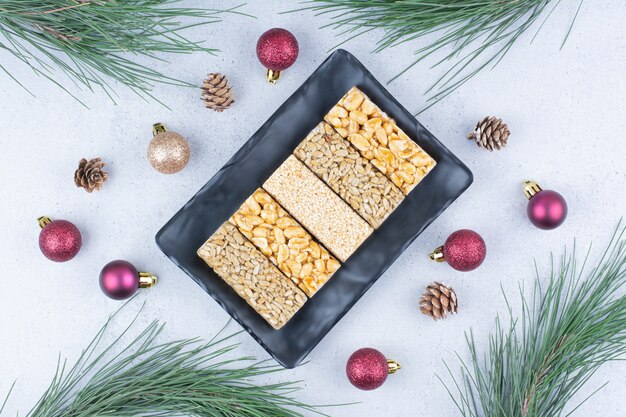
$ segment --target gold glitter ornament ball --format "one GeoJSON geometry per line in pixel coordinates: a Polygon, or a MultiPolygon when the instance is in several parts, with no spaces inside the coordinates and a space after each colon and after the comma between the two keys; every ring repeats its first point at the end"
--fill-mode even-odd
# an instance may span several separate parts
{"type": "Polygon", "coordinates": [[[153,124],[153,132],[154,136],[149,145],[147,154],[150,164],[158,171],[164,174],[172,174],[181,171],[188,163],[190,156],[190,148],[187,140],[177,133],[173,132],[167,131],[164,125],[160,123],[153,124]]]}

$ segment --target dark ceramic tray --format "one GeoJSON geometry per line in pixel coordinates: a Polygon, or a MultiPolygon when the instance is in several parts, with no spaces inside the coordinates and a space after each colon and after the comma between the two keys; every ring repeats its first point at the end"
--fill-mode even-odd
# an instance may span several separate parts
{"type": "Polygon", "coordinates": [[[231,159],[157,234],[156,241],[161,250],[208,293],[283,366],[291,368],[299,364],[307,355],[423,230],[472,184],[472,175],[468,168],[447,149],[395,100],[355,57],[342,49],[332,54],[247,142],[231,159]],[[437,161],[437,165],[414,189],[387,219],[342,266],[318,293],[280,330],[274,330],[195,254],[197,250],[232,213],[265,181],[348,90],[355,85],[363,91],[413,139],[437,161]]]}

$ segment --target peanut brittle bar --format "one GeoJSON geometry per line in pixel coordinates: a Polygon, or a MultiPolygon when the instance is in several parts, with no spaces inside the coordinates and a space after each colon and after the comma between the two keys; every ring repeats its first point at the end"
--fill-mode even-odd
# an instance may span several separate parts
{"type": "Polygon", "coordinates": [[[306,296],[295,285],[291,280],[286,277],[251,243],[231,224],[226,222],[198,249],[197,254],[229,285],[274,328],[278,329],[285,325],[306,302],[306,296]]]}
{"type": "Polygon", "coordinates": [[[407,195],[436,165],[436,161],[414,142],[397,126],[396,122],[387,115],[362,92],[357,88],[353,86],[329,112],[325,117],[326,121],[335,128],[342,137],[347,138],[357,150],[407,195]]]}
{"type": "Polygon", "coordinates": [[[334,273],[340,267],[340,263],[323,247],[263,189],[257,189],[253,195],[249,197],[229,220],[245,236],[289,278],[311,298],[334,273]]]}

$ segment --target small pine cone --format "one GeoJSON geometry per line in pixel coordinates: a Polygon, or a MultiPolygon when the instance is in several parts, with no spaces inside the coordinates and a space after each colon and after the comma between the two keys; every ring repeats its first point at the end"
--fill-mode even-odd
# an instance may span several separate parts
{"type": "Polygon", "coordinates": [[[442,318],[447,318],[447,313],[455,314],[457,311],[457,298],[453,289],[448,285],[438,282],[434,282],[426,287],[425,291],[419,302],[420,304],[420,311],[424,314],[430,316],[435,320],[442,318]]]}
{"type": "Polygon", "coordinates": [[[468,140],[475,140],[478,146],[492,151],[495,149],[499,150],[505,146],[506,146],[510,133],[508,126],[500,119],[496,117],[490,117],[488,116],[478,122],[474,130],[468,134],[468,140]]]}
{"type": "Polygon", "coordinates": [[[209,73],[203,84],[201,96],[207,108],[215,110],[217,112],[221,112],[231,106],[235,101],[233,96],[232,89],[225,75],[218,73],[209,73]]]}
{"type": "Polygon", "coordinates": [[[108,173],[103,170],[103,168],[106,164],[100,160],[102,158],[96,158],[89,160],[82,158],[79,163],[79,166],[75,173],[74,180],[77,187],[81,187],[90,193],[94,190],[101,190],[103,183],[108,180],[108,173]]]}

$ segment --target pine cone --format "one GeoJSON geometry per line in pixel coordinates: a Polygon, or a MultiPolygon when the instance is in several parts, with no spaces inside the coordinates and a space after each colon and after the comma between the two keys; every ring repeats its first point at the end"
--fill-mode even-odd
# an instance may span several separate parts
{"type": "Polygon", "coordinates": [[[100,160],[102,158],[96,158],[89,160],[82,158],[79,163],[79,166],[75,173],[74,179],[76,186],[84,188],[87,192],[91,193],[94,189],[101,190],[103,183],[108,180],[108,173],[103,170],[103,168],[106,164],[100,160]]]}
{"type": "Polygon", "coordinates": [[[455,314],[457,311],[457,298],[453,289],[448,285],[438,282],[434,282],[426,287],[425,292],[420,299],[420,311],[424,314],[430,316],[435,320],[442,318],[447,318],[447,313],[455,314]]]}
{"type": "Polygon", "coordinates": [[[478,146],[492,151],[495,149],[499,150],[505,146],[506,146],[510,133],[508,126],[500,119],[496,117],[491,117],[487,116],[482,121],[478,122],[474,130],[468,134],[468,140],[475,140],[478,146]]]}
{"type": "Polygon", "coordinates": [[[230,107],[235,102],[231,88],[225,75],[218,73],[210,73],[204,81],[201,95],[206,107],[214,110],[220,112],[230,107]]]}

